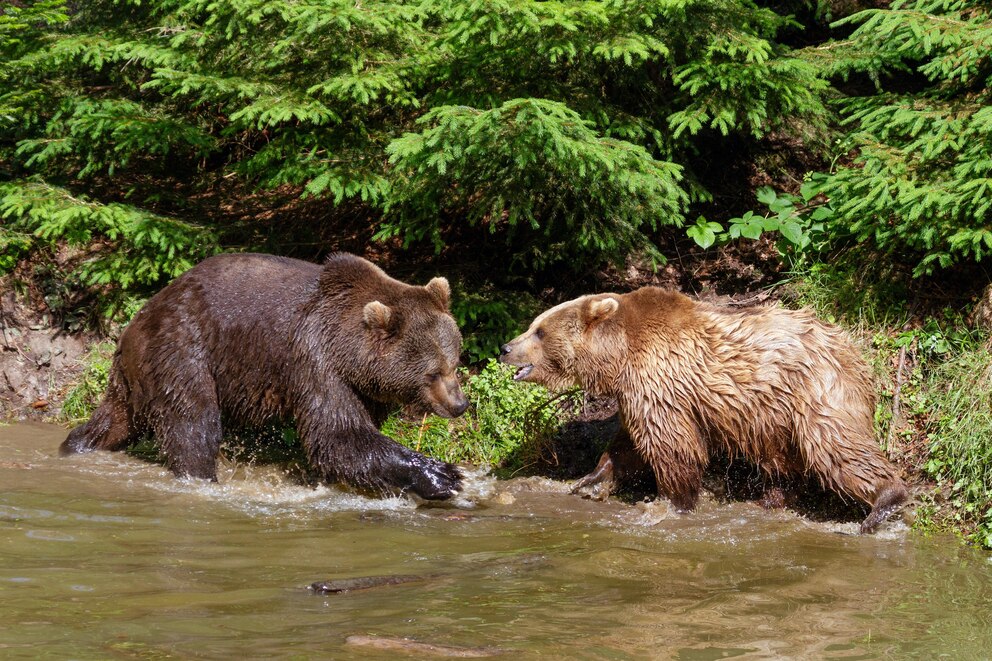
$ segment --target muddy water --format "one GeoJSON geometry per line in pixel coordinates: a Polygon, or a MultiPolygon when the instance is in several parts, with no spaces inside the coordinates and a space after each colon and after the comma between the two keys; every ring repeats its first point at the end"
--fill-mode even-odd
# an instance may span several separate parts
{"type": "Polygon", "coordinates": [[[789,512],[765,512],[752,505],[706,503],[690,518],[670,514],[664,504],[594,503],[564,494],[564,486],[540,479],[502,483],[477,475],[460,507],[418,507],[404,499],[373,500],[327,488],[314,490],[293,484],[272,468],[226,468],[219,484],[176,481],[160,467],[125,455],[100,453],[60,460],[54,453],[65,432],[53,426],[0,426],[0,658],[280,658],[387,659],[497,654],[525,659],[920,658],[987,658],[992,652],[992,569],[988,556],[945,538],[921,538],[897,522],[873,537],[853,536],[854,525],[813,524],[789,512]],[[318,596],[306,588],[311,582],[398,575],[403,580],[363,590],[318,596]]]}

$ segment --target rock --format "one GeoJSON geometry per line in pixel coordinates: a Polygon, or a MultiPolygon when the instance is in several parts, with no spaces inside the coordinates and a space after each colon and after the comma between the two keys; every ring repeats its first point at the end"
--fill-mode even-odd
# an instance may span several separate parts
{"type": "Polygon", "coordinates": [[[317,594],[337,594],[370,589],[377,587],[425,581],[429,580],[432,576],[406,575],[387,575],[383,576],[373,576],[338,579],[315,582],[309,586],[310,590],[317,594]]]}

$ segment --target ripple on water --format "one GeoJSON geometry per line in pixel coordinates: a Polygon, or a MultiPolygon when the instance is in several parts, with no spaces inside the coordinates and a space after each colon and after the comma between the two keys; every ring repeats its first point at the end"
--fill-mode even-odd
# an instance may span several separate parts
{"type": "Polygon", "coordinates": [[[45,518],[50,518],[54,516],[54,511],[35,508],[27,508],[8,505],[0,505],[0,520],[15,521],[45,518]]]}
{"type": "Polygon", "coordinates": [[[76,537],[67,533],[58,532],[47,530],[29,530],[25,533],[28,538],[45,541],[50,541],[69,542],[76,541],[76,537]]]}

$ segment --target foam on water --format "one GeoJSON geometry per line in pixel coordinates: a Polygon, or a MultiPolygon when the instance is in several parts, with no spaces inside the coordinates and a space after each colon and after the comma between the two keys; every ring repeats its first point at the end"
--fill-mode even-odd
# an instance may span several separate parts
{"type": "Polygon", "coordinates": [[[497,479],[490,474],[490,469],[484,466],[480,467],[461,466],[460,470],[463,478],[462,491],[450,500],[451,504],[458,508],[469,509],[476,507],[478,503],[490,500],[495,494],[497,490],[497,479]]]}
{"type": "MultiPolygon", "coordinates": [[[[206,501],[216,502],[253,516],[295,516],[319,513],[359,511],[410,511],[417,509],[420,499],[413,495],[367,496],[336,485],[304,485],[276,467],[268,465],[235,464],[219,462],[217,482],[194,479],[177,479],[167,470],[160,466],[115,453],[100,453],[99,461],[84,469],[87,473],[107,476],[116,473],[136,486],[172,494],[189,496],[206,501]]],[[[488,467],[462,467],[463,490],[448,502],[456,508],[469,509],[490,498],[495,491],[496,479],[489,475],[488,467]]]]}

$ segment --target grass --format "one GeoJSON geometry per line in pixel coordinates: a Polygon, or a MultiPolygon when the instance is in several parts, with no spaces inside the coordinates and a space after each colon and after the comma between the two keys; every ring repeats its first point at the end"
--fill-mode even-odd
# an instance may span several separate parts
{"type": "Polygon", "coordinates": [[[936,479],[952,510],[951,516],[955,526],[966,532],[971,540],[992,549],[992,352],[984,345],[972,344],[933,364],[927,375],[925,389],[933,411],[928,426],[930,456],[925,465],[926,472],[936,479]]]}
{"type": "Polygon", "coordinates": [[[58,418],[60,422],[71,425],[81,424],[89,418],[99,403],[108,384],[108,379],[115,347],[114,343],[108,342],[100,342],[93,345],[88,352],[85,359],[86,365],[78,381],[68,393],[63,404],[61,412],[58,418]]]}
{"type": "Polygon", "coordinates": [[[478,465],[502,466],[511,458],[524,463],[539,452],[541,443],[549,439],[567,417],[574,412],[579,401],[575,392],[557,398],[541,387],[515,383],[512,379],[513,370],[491,359],[477,375],[466,375],[464,389],[471,406],[463,416],[450,420],[431,415],[414,421],[395,414],[383,426],[382,432],[410,448],[449,462],[466,462],[478,465]]]}

